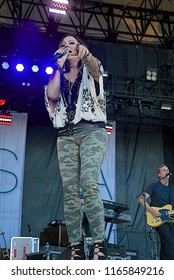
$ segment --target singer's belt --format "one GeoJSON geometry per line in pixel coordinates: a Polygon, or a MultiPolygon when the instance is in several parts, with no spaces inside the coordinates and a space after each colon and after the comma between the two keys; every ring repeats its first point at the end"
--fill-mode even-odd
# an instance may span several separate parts
{"type": "Polygon", "coordinates": [[[73,134],[78,133],[93,130],[97,128],[105,128],[105,123],[103,122],[92,122],[83,120],[76,124],[72,124],[70,123],[65,125],[65,127],[61,128],[58,129],[58,136],[66,136],[75,135],[73,134]]]}

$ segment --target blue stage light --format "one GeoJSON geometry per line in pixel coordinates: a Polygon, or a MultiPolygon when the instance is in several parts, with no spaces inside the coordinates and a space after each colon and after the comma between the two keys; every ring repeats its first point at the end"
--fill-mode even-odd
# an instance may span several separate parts
{"type": "Polygon", "coordinates": [[[24,65],[20,63],[19,62],[16,66],[16,70],[20,72],[22,72],[24,69],[24,65]]]}
{"type": "Polygon", "coordinates": [[[38,72],[39,71],[39,67],[37,65],[33,65],[31,68],[33,72],[38,72]]]}
{"type": "Polygon", "coordinates": [[[45,72],[48,74],[52,74],[53,72],[53,68],[49,66],[48,68],[47,66],[45,72]]]}
{"type": "Polygon", "coordinates": [[[6,70],[7,69],[9,68],[9,63],[7,62],[3,62],[2,64],[2,68],[6,70]]]}

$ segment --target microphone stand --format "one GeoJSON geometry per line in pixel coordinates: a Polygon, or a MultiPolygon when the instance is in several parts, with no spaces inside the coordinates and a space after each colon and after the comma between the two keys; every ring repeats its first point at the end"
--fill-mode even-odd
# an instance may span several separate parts
{"type": "Polygon", "coordinates": [[[158,250],[157,245],[158,241],[156,240],[155,242],[155,234],[153,229],[151,226],[151,229],[148,234],[150,235],[150,240],[151,240],[153,244],[152,255],[152,259],[154,259],[153,255],[154,257],[155,255],[155,259],[158,260],[159,258],[158,250]]]}
{"type": "Polygon", "coordinates": [[[144,213],[145,221],[144,219],[145,223],[145,233],[146,247],[146,256],[148,261],[149,259],[149,249],[147,237],[147,219],[146,210],[147,212],[146,203],[146,193],[145,192],[141,194],[143,196],[144,208],[144,213]]]}

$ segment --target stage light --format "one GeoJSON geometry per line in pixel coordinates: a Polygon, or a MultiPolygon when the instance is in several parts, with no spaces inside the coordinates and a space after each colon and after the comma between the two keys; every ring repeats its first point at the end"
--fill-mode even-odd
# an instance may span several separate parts
{"type": "Polygon", "coordinates": [[[66,11],[64,10],[62,10],[50,8],[49,11],[51,13],[60,14],[65,15],[66,13],[66,11]]]}
{"type": "Polygon", "coordinates": [[[108,122],[105,126],[106,130],[108,135],[111,135],[113,128],[113,126],[109,123],[108,122]]]}
{"type": "Polygon", "coordinates": [[[0,125],[4,125],[11,126],[12,124],[12,115],[9,113],[4,112],[0,112],[0,125]]]}
{"type": "Polygon", "coordinates": [[[164,110],[172,110],[173,105],[168,103],[162,103],[161,105],[161,109],[164,110]]]}
{"type": "Polygon", "coordinates": [[[1,106],[5,105],[6,101],[5,99],[0,99],[0,106],[1,106]]]}
{"type": "Polygon", "coordinates": [[[31,68],[34,73],[35,71],[35,73],[39,71],[39,67],[37,65],[33,65],[31,68]]]}
{"type": "Polygon", "coordinates": [[[48,74],[52,74],[53,72],[53,68],[49,66],[48,68],[47,66],[45,72],[48,74]]]}
{"type": "Polygon", "coordinates": [[[69,4],[69,1],[67,0],[52,0],[52,2],[59,3],[67,5],[69,4]]]}
{"type": "Polygon", "coordinates": [[[56,13],[65,15],[67,10],[68,10],[68,6],[66,6],[70,3],[69,2],[68,0],[52,0],[50,5],[49,12],[52,13],[56,13]]]}
{"type": "Polygon", "coordinates": [[[151,81],[156,81],[157,79],[157,69],[153,68],[147,68],[146,75],[146,80],[151,81]]]}
{"type": "Polygon", "coordinates": [[[2,64],[2,68],[6,70],[7,69],[9,68],[9,63],[7,62],[3,62],[2,64]]]}
{"type": "Polygon", "coordinates": [[[16,69],[18,72],[22,72],[24,69],[24,68],[23,64],[19,63],[16,65],[16,69]]]}
{"type": "Polygon", "coordinates": [[[27,82],[22,82],[22,86],[25,86],[30,87],[31,85],[29,82],[25,83],[27,82]]]}

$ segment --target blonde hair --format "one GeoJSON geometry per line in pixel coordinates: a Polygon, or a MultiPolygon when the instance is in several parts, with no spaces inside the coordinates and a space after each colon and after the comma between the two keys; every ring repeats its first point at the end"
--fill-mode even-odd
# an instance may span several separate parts
{"type": "Polygon", "coordinates": [[[160,172],[160,169],[165,166],[165,167],[169,168],[168,167],[167,165],[163,163],[163,164],[160,165],[157,169],[157,176],[160,172]]]}

